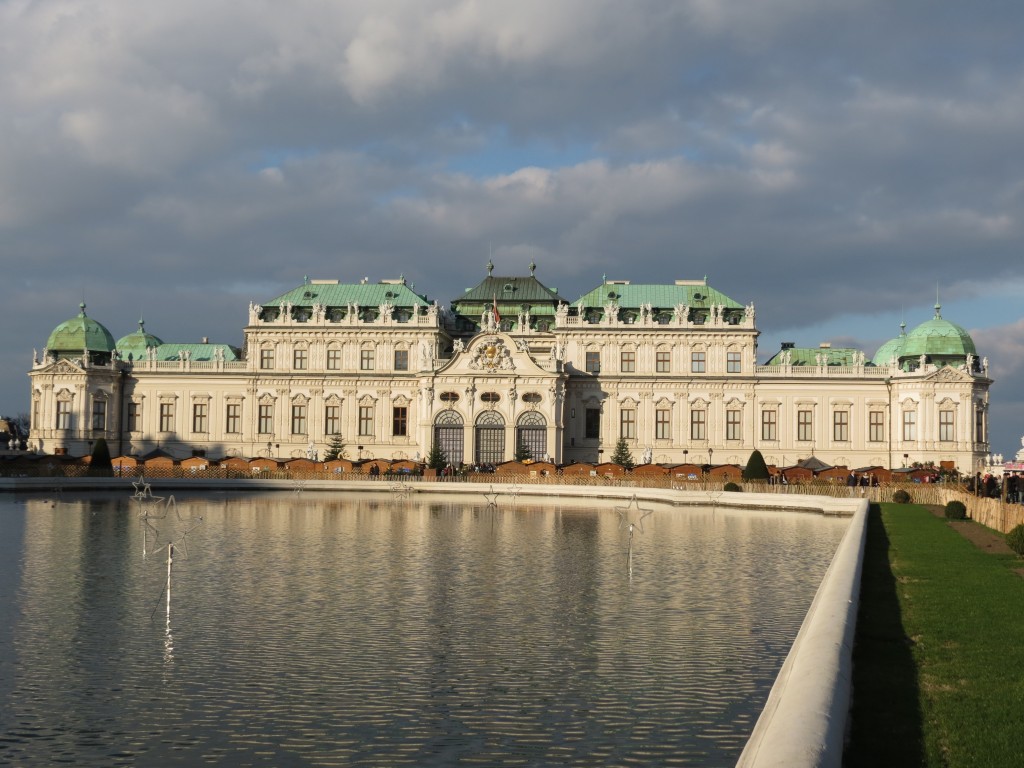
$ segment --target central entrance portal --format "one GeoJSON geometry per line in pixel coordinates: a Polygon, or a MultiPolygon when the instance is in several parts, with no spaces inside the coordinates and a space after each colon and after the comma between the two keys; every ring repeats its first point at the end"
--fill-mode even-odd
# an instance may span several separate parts
{"type": "Polygon", "coordinates": [[[476,421],[475,460],[477,464],[488,464],[495,465],[505,461],[505,423],[503,417],[495,411],[485,411],[476,421]]]}

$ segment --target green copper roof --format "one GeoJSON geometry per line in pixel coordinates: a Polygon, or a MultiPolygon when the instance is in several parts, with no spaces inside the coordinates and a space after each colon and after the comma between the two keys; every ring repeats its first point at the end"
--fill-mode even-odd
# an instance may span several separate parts
{"type": "Polygon", "coordinates": [[[744,306],[701,281],[680,281],[681,284],[637,284],[606,281],[584,295],[572,304],[577,305],[582,304],[585,308],[596,307],[603,307],[610,301],[615,301],[620,308],[638,308],[644,304],[650,304],[652,308],[670,309],[679,304],[700,308],[715,305],[737,308],[744,306]]]}
{"type": "Polygon", "coordinates": [[[872,360],[873,364],[877,366],[888,366],[894,358],[898,361],[902,354],[906,342],[905,323],[901,323],[901,328],[900,335],[882,344],[876,352],[872,360]]]}
{"type": "Polygon", "coordinates": [[[51,332],[46,345],[51,352],[61,352],[80,353],[85,350],[108,353],[115,349],[115,342],[109,331],[101,324],[85,315],[86,304],[81,303],[79,315],[60,324],[51,332]]]}
{"type": "Polygon", "coordinates": [[[544,285],[532,275],[528,276],[494,276],[490,275],[477,285],[469,289],[462,295],[452,300],[452,305],[492,303],[496,299],[500,307],[503,303],[516,304],[548,303],[554,306],[565,301],[555,290],[544,285]]]}
{"type": "Polygon", "coordinates": [[[129,360],[143,359],[146,355],[146,350],[153,347],[158,347],[163,344],[162,340],[155,336],[146,332],[144,326],[144,320],[140,319],[138,330],[119,339],[116,344],[117,350],[120,354],[122,359],[129,360]]]}
{"type": "Polygon", "coordinates": [[[855,355],[860,351],[853,348],[824,347],[804,348],[794,347],[781,350],[767,361],[766,365],[782,365],[782,355],[786,352],[791,353],[791,365],[796,366],[818,366],[818,357],[825,354],[827,366],[855,366],[855,355]]]}
{"type": "Polygon", "coordinates": [[[315,304],[320,304],[330,307],[345,307],[351,303],[357,304],[361,307],[376,307],[389,302],[394,307],[430,306],[426,298],[414,292],[402,281],[348,284],[331,281],[313,281],[304,284],[272,300],[264,302],[264,306],[280,306],[289,303],[296,307],[311,307],[315,304]]]}
{"type": "Polygon", "coordinates": [[[976,348],[972,339],[965,329],[942,318],[940,312],[940,306],[936,304],[934,317],[913,329],[907,336],[901,358],[912,358],[927,355],[933,363],[960,362],[969,354],[976,355],[976,348]]]}
{"type": "Polygon", "coordinates": [[[188,352],[190,361],[211,361],[215,359],[215,350],[219,349],[223,351],[224,360],[228,362],[240,360],[239,351],[227,344],[213,343],[165,343],[156,348],[157,359],[162,361],[179,360],[181,352],[188,352]]]}

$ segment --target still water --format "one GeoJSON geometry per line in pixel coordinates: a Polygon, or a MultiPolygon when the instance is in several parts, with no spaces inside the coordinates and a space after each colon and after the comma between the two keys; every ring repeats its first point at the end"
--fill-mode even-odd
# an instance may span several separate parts
{"type": "Polygon", "coordinates": [[[615,508],[504,503],[424,502],[382,496],[374,500],[306,493],[178,495],[175,509],[150,501],[147,521],[130,495],[0,499],[0,764],[291,766],[729,765],[737,759],[848,521],[813,515],[656,507],[633,537],[632,575],[627,566],[628,535],[615,508]],[[167,593],[167,541],[178,541],[167,593]]]}

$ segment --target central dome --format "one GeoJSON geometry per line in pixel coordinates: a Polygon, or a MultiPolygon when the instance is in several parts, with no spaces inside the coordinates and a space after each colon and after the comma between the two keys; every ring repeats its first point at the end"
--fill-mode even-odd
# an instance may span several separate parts
{"type": "Polygon", "coordinates": [[[976,347],[971,337],[965,329],[942,318],[940,312],[940,306],[936,304],[934,317],[913,329],[907,336],[901,357],[912,358],[924,355],[935,365],[963,363],[967,355],[977,355],[976,347]]]}

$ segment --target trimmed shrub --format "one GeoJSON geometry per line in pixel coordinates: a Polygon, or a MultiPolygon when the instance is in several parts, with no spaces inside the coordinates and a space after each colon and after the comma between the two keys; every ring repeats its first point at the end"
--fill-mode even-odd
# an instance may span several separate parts
{"type": "Polygon", "coordinates": [[[967,518],[967,512],[966,507],[963,502],[956,500],[952,500],[945,505],[945,517],[950,520],[963,520],[967,518]]]}
{"type": "Polygon", "coordinates": [[[899,489],[894,492],[892,499],[893,503],[904,504],[910,503],[911,499],[910,495],[905,489],[899,489]]]}
{"type": "Polygon", "coordinates": [[[751,454],[743,471],[743,479],[753,481],[763,481],[769,479],[770,473],[763,457],[760,451],[755,449],[751,454]]]}
{"type": "Polygon", "coordinates": [[[734,482],[727,482],[722,489],[726,492],[741,492],[742,488],[734,482]]]}
{"type": "Polygon", "coordinates": [[[1007,544],[1020,556],[1024,556],[1024,524],[1020,524],[1011,530],[1006,537],[1007,544]]]}

